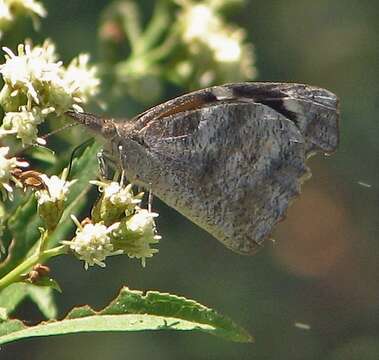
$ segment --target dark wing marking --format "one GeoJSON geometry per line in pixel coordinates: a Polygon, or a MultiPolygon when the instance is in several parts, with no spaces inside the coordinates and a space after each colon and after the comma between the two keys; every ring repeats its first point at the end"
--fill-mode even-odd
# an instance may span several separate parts
{"type": "Polygon", "coordinates": [[[227,88],[231,89],[236,97],[254,99],[252,100],[269,106],[291,120],[296,123],[306,140],[307,144],[307,151],[311,152],[319,150],[328,153],[336,151],[339,141],[339,104],[337,96],[329,91],[321,88],[300,84],[276,83],[242,83],[225,85],[227,88]]]}

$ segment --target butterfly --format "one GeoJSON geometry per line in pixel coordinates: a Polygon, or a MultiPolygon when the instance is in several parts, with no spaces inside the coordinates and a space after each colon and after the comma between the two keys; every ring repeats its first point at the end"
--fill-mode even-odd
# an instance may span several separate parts
{"type": "Polygon", "coordinates": [[[88,113],[67,112],[70,117],[103,136],[117,159],[127,178],[131,183],[151,189],[152,193],[212,235],[227,247],[238,253],[250,255],[255,253],[269,237],[275,225],[284,218],[288,205],[299,195],[302,183],[311,176],[306,161],[310,156],[320,152],[327,154],[335,151],[339,141],[339,117],[338,98],[330,91],[312,86],[292,83],[244,82],[211,87],[192,92],[160,104],[127,121],[118,121],[88,113]]]}

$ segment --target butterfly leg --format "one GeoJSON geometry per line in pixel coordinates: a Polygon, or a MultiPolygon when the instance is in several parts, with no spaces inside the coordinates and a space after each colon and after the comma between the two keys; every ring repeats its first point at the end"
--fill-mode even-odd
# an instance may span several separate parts
{"type": "Polygon", "coordinates": [[[152,192],[151,185],[152,184],[149,184],[148,202],[148,212],[151,213],[152,211],[153,194],[152,192]]]}
{"type": "Polygon", "coordinates": [[[111,156],[106,150],[102,149],[97,153],[97,158],[101,177],[107,179],[112,179],[116,168],[115,163],[111,156]]]}

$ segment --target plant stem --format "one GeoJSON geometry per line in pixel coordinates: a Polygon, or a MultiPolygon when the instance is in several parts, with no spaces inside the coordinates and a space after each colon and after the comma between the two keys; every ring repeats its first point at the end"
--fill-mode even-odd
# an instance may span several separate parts
{"type": "Polygon", "coordinates": [[[150,22],[142,36],[141,43],[144,48],[144,52],[151,49],[158,41],[164,32],[167,31],[170,19],[169,14],[169,5],[167,1],[158,1],[155,6],[154,12],[150,21],[150,22]]]}
{"type": "Polygon", "coordinates": [[[57,247],[47,250],[41,252],[38,250],[31,256],[24,261],[2,278],[0,280],[0,291],[11,284],[19,281],[22,279],[22,275],[26,273],[35,265],[39,263],[44,263],[50,258],[64,254],[67,252],[67,245],[62,245],[57,247]]]}
{"type": "Polygon", "coordinates": [[[139,10],[138,6],[134,3],[130,2],[126,2],[121,5],[120,9],[121,15],[123,19],[123,28],[126,35],[129,41],[133,53],[134,52],[139,52],[139,42],[141,35],[141,23],[139,10]]]}

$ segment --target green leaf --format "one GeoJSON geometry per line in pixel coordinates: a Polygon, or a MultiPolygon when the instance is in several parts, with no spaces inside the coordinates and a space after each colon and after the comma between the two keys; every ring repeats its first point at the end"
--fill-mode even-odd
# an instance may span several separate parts
{"type": "Polygon", "coordinates": [[[5,308],[7,312],[7,314],[11,314],[16,308],[21,301],[23,300],[26,295],[25,288],[25,284],[20,283],[16,283],[9,286],[0,292],[0,307],[5,308]]]}
{"type": "Polygon", "coordinates": [[[211,309],[191,300],[173,295],[150,291],[145,295],[139,291],[132,291],[125,287],[121,291],[118,297],[102,310],[97,312],[88,306],[73,309],[63,320],[44,322],[32,327],[28,327],[18,320],[3,321],[0,325],[0,344],[8,343],[25,338],[58,335],[81,332],[116,331],[170,330],[192,331],[197,330],[221,337],[228,340],[239,342],[252,342],[253,338],[247,331],[237,325],[233,321],[211,309]]]}
{"type": "Polygon", "coordinates": [[[57,309],[54,301],[53,294],[53,289],[49,287],[44,287],[27,284],[27,293],[31,300],[37,305],[39,309],[46,318],[51,319],[56,318],[57,314],[57,309]]]}
{"type": "Polygon", "coordinates": [[[31,156],[34,160],[38,160],[40,161],[51,165],[56,163],[57,159],[55,153],[50,149],[46,147],[42,146],[33,146],[31,149],[31,156]]]}
{"type": "Polygon", "coordinates": [[[40,287],[33,285],[25,283],[15,283],[1,291],[0,296],[0,308],[6,308],[7,314],[11,314],[24,299],[29,296],[32,301],[37,305],[40,310],[48,319],[55,318],[57,314],[57,310],[54,302],[52,296],[52,289],[48,287],[40,287]]]}
{"type": "Polygon", "coordinates": [[[33,285],[41,287],[48,287],[61,293],[62,293],[62,290],[58,282],[54,279],[47,276],[45,276],[38,279],[32,283],[33,285]]]}

